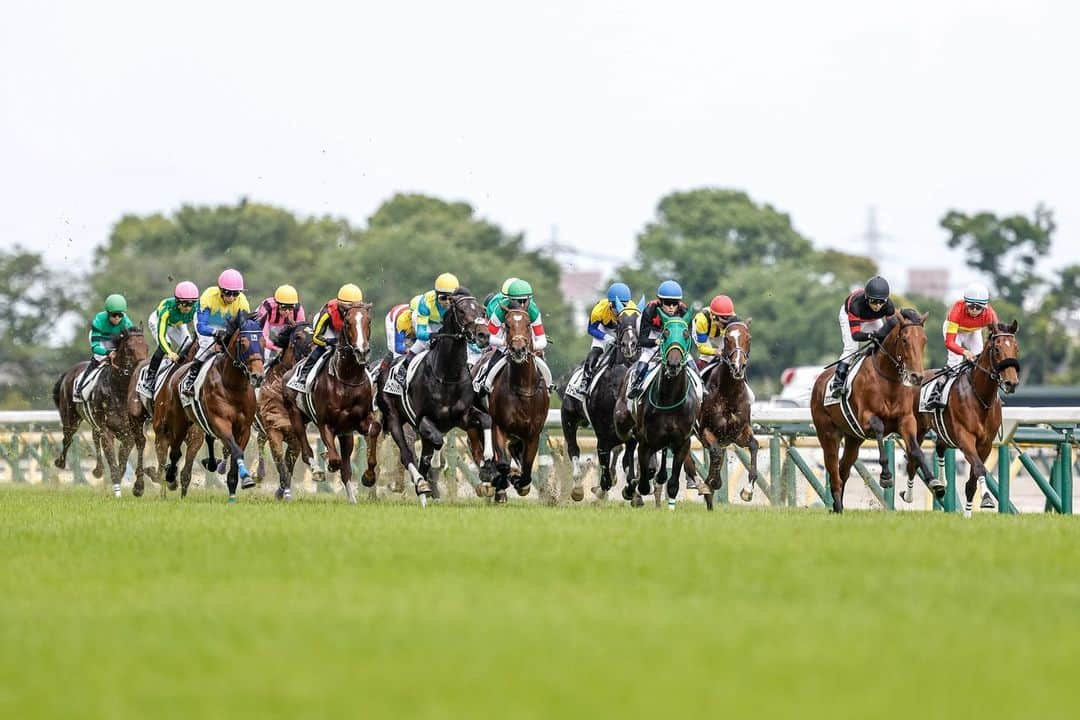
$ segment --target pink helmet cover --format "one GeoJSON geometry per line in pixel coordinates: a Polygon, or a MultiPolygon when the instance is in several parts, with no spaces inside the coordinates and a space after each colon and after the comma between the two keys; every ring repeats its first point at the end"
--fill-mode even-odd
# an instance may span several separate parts
{"type": "Polygon", "coordinates": [[[243,278],[239,271],[230,268],[225,270],[219,275],[218,282],[218,287],[224,290],[237,291],[244,291],[244,283],[243,278]]]}

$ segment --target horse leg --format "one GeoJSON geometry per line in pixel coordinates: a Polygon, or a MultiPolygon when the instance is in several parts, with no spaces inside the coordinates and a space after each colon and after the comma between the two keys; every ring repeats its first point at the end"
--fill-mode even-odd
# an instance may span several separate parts
{"type": "Polygon", "coordinates": [[[819,440],[823,453],[826,469],[829,474],[830,488],[832,499],[832,512],[837,513],[843,513],[843,483],[840,476],[839,465],[839,448],[840,438],[832,432],[825,432],[819,435],[819,440]]]}
{"type": "Polygon", "coordinates": [[[642,495],[647,494],[648,486],[648,481],[651,472],[650,463],[652,459],[652,453],[648,451],[647,447],[642,446],[637,449],[637,468],[639,473],[637,482],[632,484],[628,482],[627,487],[624,491],[624,497],[627,497],[627,490],[629,490],[630,498],[632,507],[642,507],[644,503],[642,495]],[[643,482],[645,485],[646,493],[641,492],[643,482]]]}
{"type": "Polygon", "coordinates": [[[399,450],[399,457],[401,465],[406,468],[415,486],[423,479],[416,467],[416,459],[412,444],[406,437],[403,425],[398,417],[394,416],[388,419],[388,429],[399,450]]]}
{"type": "MultiPolygon", "coordinates": [[[[935,477],[928,460],[922,450],[918,437],[918,422],[914,414],[910,414],[901,419],[899,426],[900,433],[905,442],[907,458],[915,463],[921,470],[930,490],[940,499],[945,496],[945,484],[942,472],[940,477],[935,477]]],[[[942,457],[942,464],[944,452],[943,448],[939,453],[942,457]]]]}
{"type": "Polygon", "coordinates": [[[654,482],[653,489],[655,505],[658,509],[661,505],[662,495],[668,480],[669,476],[667,468],[668,448],[666,447],[662,450],[659,465],[654,482]]]}
{"type": "MultiPolygon", "coordinates": [[[[181,498],[186,497],[191,483],[192,472],[198,453],[201,448],[205,438],[204,434],[199,427],[194,425],[188,429],[186,436],[186,452],[184,465],[180,475],[180,480],[181,498]]],[[[177,461],[179,458],[179,441],[177,444],[177,461]]]]}
{"type": "Polygon", "coordinates": [[[66,423],[63,426],[63,435],[61,451],[54,461],[55,467],[59,469],[65,469],[66,465],[66,458],[74,437],[81,421],[76,415],[74,424],[70,425],[66,423]]]}
{"type": "Polygon", "coordinates": [[[261,483],[265,477],[265,452],[268,440],[267,435],[259,433],[257,437],[257,455],[258,461],[255,474],[256,482],[261,483]]]}
{"type": "Polygon", "coordinates": [[[622,493],[624,499],[631,500],[636,483],[637,463],[635,460],[637,451],[637,442],[633,437],[626,439],[622,455],[622,464],[625,484],[622,493]]]}
{"type": "Polygon", "coordinates": [[[355,489],[351,482],[352,476],[351,458],[354,447],[354,437],[352,431],[339,435],[337,439],[340,446],[340,473],[341,481],[345,489],[349,504],[357,504],[357,499],[355,489]]]}
{"type": "Polygon", "coordinates": [[[965,501],[964,514],[965,518],[971,518],[973,499],[979,485],[985,482],[986,469],[981,459],[977,455],[975,447],[976,441],[972,434],[962,429],[956,429],[953,437],[964,456],[969,466],[969,476],[965,488],[965,501]]]}
{"type": "Polygon", "coordinates": [[[421,440],[421,455],[419,468],[410,467],[410,472],[413,477],[416,492],[421,501],[422,506],[426,506],[428,497],[432,493],[431,484],[427,477],[431,467],[431,458],[435,451],[443,447],[443,437],[430,418],[424,416],[416,428],[421,440]]]}
{"type": "Polygon", "coordinates": [[[474,407],[469,410],[469,424],[478,428],[483,439],[482,448],[482,464],[478,462],[478,466],[481,466],[480,474],[481,482],[485,482],[485,473],[487,477],[486,483],[494,480],[494,454],[493,424],[490,414],[481,411],[474,407]]]}
{"type": "Polygon", "coordinates": [[[95,452],[95,465],[91,472],[94,478],[101,478],[104,473],[101,445],[102,441],[100,429],[92,429],[92,440],[95,452]]]}
{"type": "Polygon", "coordinates": [[[106,463],[108,466],[114,496],[118,498],[121,496],[121,485],[122,471],[118,466],[113,432],[109,428],[104,428],[100,434],[101,453],[105,456],[106,463]]]}
{"type": "MultiPolygon", "coordinates": [[[[135,444],[129,430],[125,429],[117,436],[118,444],[117,462],[118,470],[118,476],[116,483],[120,482],[124,473],[127,469],[130,456],[135,444]]],[[[134,479],[133,483],[132,494],[136,497],[142,496],[144,489],[144,484],[140,473],[137,466],[133,474],[134,479]]]]}
{"type": "Polygon", "coordinates": [[[507,442],[506,435],[499,426],[494,425],[492,431],[495,459],[495,467],[498,473],[495,484],[496,490],[505,492],[509,484],[510,456],[506,446],[507,442]]]}
{"type": "Polygon", "coordinates": [[[376,483],[377,453],[379,439],[381,434],[381,424],[370,414],[366,420],[367,427],[363,431],[366,438],[366,451],[367,455],[366,460],[367,467],[362,476],[361,481],[364,487],[374,487],[376,483]]]}
{"type": "Polygon", "coordinates": [[[521,466],[521,477],[518,486],[520,495],[522,489],[526,490],[525,495],[531,486],[532,480],[531,475],[536,456],[539,448],[539,435],[528,439],[523,444],[520,466],[521,466]]]}
{"type": "Polygon", "coordinates": [[[215,454],[215,437],[212,435],[207,435],[205,439],[207,446],[207,457],[202,460],[202,466],[207,470],[211,472],[216,472],[219,464],[215,454]]]}
{"type": "Polygon", "coordinates": [[[671,475],[667,483],[667,505],[669,510],[674,511],[676,504],[679,487],[679,481],[683,466],[690,452],[690,437],[688,436],[682,445],[675,451],[673,455],[671,475]]]}
{"type": "Polygon", "coordinates": [[[884,445],[885,435],[885,429],[883,420],[875,415],[871,415],[869,419],[869,426],[874,434],[877,444],[879,452],[880,480],[880,484],[882,488],[889,488],[893,486],[893,477],[889,465],[884,445]]]}
{"type": "Polygon", "coordinates": [[[561,422],[567,455],[571,461],[574,486],[573,494],[576,501],[580,501],[583,497],[583,492],[581,488],[580,448],[577,439],[577,423],[575,419],[568,417],[564,412],[561,422]]]}
{"type": "Polygon", "coordinates": [[[338,450],[335,436],[332,428],[328,425],[321,423],[318,427],[318,431],[323,443],[327,450],[326,463],[327,461],[327,470],[332,473],[341,471],[342,463],[342,458],[338,450]]]}
{"type": "Polygon", "coordinates": [[[751,499],[759,476],[757,464],[758,458],[759,444],[751,426],[746,424],[736,440],[736,444],[747,449],[750,457],[750,466],[747,479],[747,484],[744,490],[749,492],[740,492],[740,496],[747,501],[751,499]]]}
{"type": "MultiPolygon", "coordinates": [[[[606,445],[602,445],[598,442],[597,449],[598,463],[600,471],[599,488],[593,488],[594,494],[600,499],[605,499],[607,493],[611,488],[613,484],[612,477],[612,449],[606,445]]],[[[575,500],[579,499],[572,495],[575,500]]]]}
{"type": "Polygon", "coordinates": [[[291,476],[286,466],[286,455],[284,434],[278,428],[268,428],[266,435],[260,435],[258,439],[260,456],[263,451],[264,444],[269,446],[272,460],[278,474],[279,486],[275,492],[275,498],[279,500],[291,498],[291,476]]]}
{"type": "Polygon", "coordinates": [[[858,454],[862,444],[861,439],[851,436],[847,436],[843,442],[843,451],[839,463],[839,472],[841,483],[842,492],[846,488],[846,484],[850,477],[851,470],[858,458],[858,454]]]}

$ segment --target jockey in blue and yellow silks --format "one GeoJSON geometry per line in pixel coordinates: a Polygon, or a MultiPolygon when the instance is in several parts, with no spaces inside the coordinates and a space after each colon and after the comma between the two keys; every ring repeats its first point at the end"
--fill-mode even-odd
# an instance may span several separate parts
{"type": "Polygon", "coordinates": [[[236,269],[228,268],[220,274],[216,285],[206,289],[201,296],[195,318],[196,330],[199,349],[181,386],[181,393],[189,396],[194,393],[194,383],[203,364],[218,351],[219,342],[224,338],[225,328],[231,318],[243,311],[250,313],[250,307],[244,292],[244,281],[242,276],[236,269]]]}
{"type": "Polygon", "coordinates": [[[592,338],[592,345],[583,365],[583,378],[582,383],[586,388],[590,382],[598,363],[606,348],[614,342],[619,315],[626,309],[634,310],[638,307],[631,299],[631,289],[624,283],[616,282],[609,287],[606,297],[597,302],[591,310],[588,321],[587,332],[592,338]]]}
{"type": "Polygon", "coordinates": [[[396,370],[396,378],[400,383],[404,383],[408,366],[414,356],[429,348],[432,335],[436,334],[442,327],[443,313],[450,305],[452,295],[460,286],[458,278],[450,273],[442,273],[435,279],[434,288],[414,298],[411,304],[411,318],[416,340],[405,353],[396,370]]]}

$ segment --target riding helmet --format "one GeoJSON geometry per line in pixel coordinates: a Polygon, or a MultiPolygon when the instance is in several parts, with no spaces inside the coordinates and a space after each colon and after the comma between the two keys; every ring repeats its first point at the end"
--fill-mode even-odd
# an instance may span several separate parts
{"type": "Polygon", "coordinates": [[[725,295],[717,295],[711,300],[709,308],[713,315],[718,316],[728,316],[736,314],[733,302],[729,296],[725,295]]]}
{"type": "Polygon", "coordinates": [[[617,312],[621,312],[625,303],[629,302],[631,295],[630,289],[625,283],[617,282],[611,285],[607,292],[607,298],[615,308],[617,312]]]}
{"type": "Polygon", "coordinates": [[[182,281],[175,286],[174,293],[174,299],[181,301],[197,301],[199,298],[199,291],[197,286],[191,281],[182,281]]]}
{"type": "Polygon", "coordinates": [[[890,288],[888,283],[882,276],[875,276],[867,281],[864,290],[866,297],[873,300],[888,300],[890,293],[890,288]]]}
{"type": "Polygon", "coordinates": [[[110,294],[105,300],[104,307],[107,312],[112,313],[127,312],[127,303],[125,297],[119,294],[110,294]]]}
{"type": "Polygon", "coordinates": [[[457,277],[450,273],[443,273],[436,278],[434,288],[437,293],[453,293],[459,288],[460,284],[457,277]]]}
{"type": "Polygon", "coordinates": [[[683,296],[682,288],[675,280],[666,280],[659,285],[657,292],[657,297],[661,299],[676,300],[681,300],[683,296]]]}
{"type": "Polygon", "coordinates": [[[297,290],[291,285],[286,284],[280,286],[275,290],[274,299],[278,304],[296,305],[300,302],[297,290]]]}
{"type": "Polygon", "coordinates": [[[985,306],[989,301],[989,290],[985,284],[978,282],[973,282],[966,287],[964,293],[964,301],[969,304],[985,306]]]}
{"type": "Polygon", "coordinates": [[[533,291],[531,285],[526,281],[515,278],[509,285],[505,294],[514,299],[526,299],[531,298],[533,291]]]}
{"type": "Polygon", "coordinates": [[[244,290],[244,282],[241,273],[234,269],[230,268],[225,270],[219,275],[218,282],[218,287],[222,290],[240,292],[244,290]]]}
{"type": "Polygon", "coordinates": [[[349,283],[341,286],[336,297],[339,302],[352,303],[356,303],[363,302],[363,294],[360,288],[356,284],[349,283]]]}

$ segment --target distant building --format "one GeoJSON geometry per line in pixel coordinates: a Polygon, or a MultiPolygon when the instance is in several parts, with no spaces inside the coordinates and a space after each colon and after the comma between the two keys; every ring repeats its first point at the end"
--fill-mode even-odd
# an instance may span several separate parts
{"type": "Polygon", "coordinates": [[[578,332],[583,332],[587,321],[587,314],[598,297],[602,289],[605,274],[599,271],[564,271],[560,277],[560,292],[571,307],[574,325],[578,332]]]}
{"type": "Polygon", "coordinates": [[[908,272],[907,293],[938,299],[944,301],[948,300],[950,275],[948,268],[910,268],[908,272]]]}

